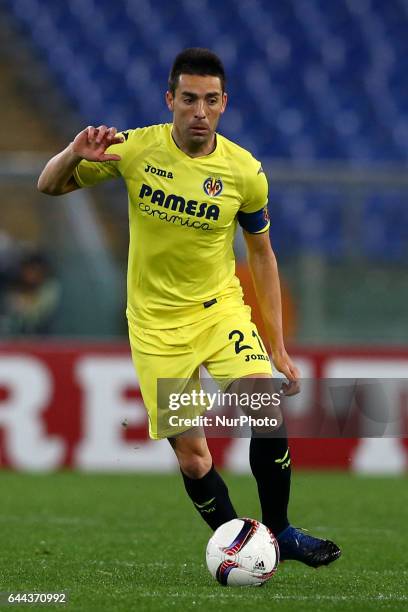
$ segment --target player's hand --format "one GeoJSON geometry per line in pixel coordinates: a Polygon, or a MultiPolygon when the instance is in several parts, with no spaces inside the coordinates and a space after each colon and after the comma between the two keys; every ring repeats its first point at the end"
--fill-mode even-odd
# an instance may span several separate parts
{"type": "Polygon", "coordinates": [[[102,125],[97,128],[93,126],[89,126],[77,135],[71,145],[72,152],[85,160],[97,162],[110,161],[120,161],[121,157],[116,154],[106,154],[105,152],[108,147],[114,144],[118,144],[123,142],[125,138],[116,136],[118,130],[114,127],[109,127],[102,125]]]}
{"type": "Polygon", "coordinates": [[[272,356],[273,362],[277,370],[285,375],[288,381],[287,383],[283,383],[282,388],[284,395],[289,396],[294,395],[300,392],[300,385],[299,380],[300,376],[300,372],[287,353],[285,349],[280,349],[282,350],[272,352],[272,356]]]}

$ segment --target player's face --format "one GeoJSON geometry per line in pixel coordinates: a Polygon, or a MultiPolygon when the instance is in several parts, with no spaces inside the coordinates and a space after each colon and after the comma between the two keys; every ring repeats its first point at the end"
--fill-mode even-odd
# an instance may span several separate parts
{"type": "Polygon", "coordinates": [[[173,113],[173,125],[175,136],[179,138],[182,144],[188,148],[199,149],[213,142],[215,132],[221,115],[226,108],[227,96],[222,90],[220,78],[215,76],[208,76],[181,74],[174,96],[171,92],[166,92],[166,99],[169,110],[173,113]]]}

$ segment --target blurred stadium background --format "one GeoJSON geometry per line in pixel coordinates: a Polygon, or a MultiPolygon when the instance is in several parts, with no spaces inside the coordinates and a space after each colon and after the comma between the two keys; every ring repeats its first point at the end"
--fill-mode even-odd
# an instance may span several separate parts
{"type": "MultiPolygon", "coordinates": [[[[168,446],[148,443],[140,395],[128,355],[124,312],[128,225],[125,186],[113,184],[55,199],[36,192],[36,180],[46,160],[69,142],[84,125],[105,123],[122,129],[171,120],[163,99],[169,67],[176,53],[186,46],[208,46],[222,57],[228,74],[229,106],[219,130],[261,158],[270,182],[271,237],[280,265],[284,294],[286,335],[305,376],[408,377],[408,174],[408,88],[404,65],[408,44],[408,2],[404,0],[269,1],[265,0],[179,0],[175,2],[140,0],[0,0],[0,95],[2,100],[0,251],[0,388],[1,464],[21,469],[54,469],[66,464],[88,469],[174,469],[168,446]]],[[[295,464],[389,471],[402,471],[407,465],[406,447],[395,438],[381,440],[320,442],[294,441],[295,464]]],[[[217,461],[239,469],[240,443],[216,442],[217,461]]],[[[239,234],[236,245],[240,275],[251,303],[254,296],[245,263],[243,241],[239,234]]]]}

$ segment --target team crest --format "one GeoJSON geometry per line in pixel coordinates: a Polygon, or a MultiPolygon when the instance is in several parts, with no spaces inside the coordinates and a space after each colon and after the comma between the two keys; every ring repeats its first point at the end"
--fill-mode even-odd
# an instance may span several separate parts
{"type": "Polygon", "coordinates": [[[208,177],[204,182],[203,185],[204,192],[209,196],[214,197],[218,196],[222,192],[223,188],[223,184],[221,178],[208,177]]]}

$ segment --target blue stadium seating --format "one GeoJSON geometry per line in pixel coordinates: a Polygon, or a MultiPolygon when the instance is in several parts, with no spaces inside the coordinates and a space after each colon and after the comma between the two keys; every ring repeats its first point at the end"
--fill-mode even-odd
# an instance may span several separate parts
{"type": "MultiPolygon", "coordinates": [[[[354,162],[408,161],[408,92],[405,61],[408,50],[408,0],[335,0],[288,0],[277,2],[265,0],[88,0],[2,0],[18,25],[47,63],[56,81],[87,124],[107,123],[123,128],[167,121],[169,116],[162,99],[171,62],[177,52],[186,46],[207,46],[219,53],[224,60],[229,78],[230,108],[222,120],[221,131],[261,158],[284,158],[296,160],[350,160],[354,162]]],[[[278,207],[276,242],[295,233],[298,244],[322,250],[329,256],[341,256],[345,247],[341,238],[341,197],[319,194],[308,201],[287,192],[281,196],[291,204],[278,207]],[[297,208],[305,213],[301,222],[291,219],[297,208]]],[[[385,200],[380,197],[366,202],[364,213],[369,230],[365,250],[370,257],[398,258],[404,251],[404,237],[398,238],[393,219],[404,213],[401,203],[385,207],[385,200]]]]}
{"type": "Polygon", "coordinates": [[[389,2],[341,0],[331,3],[321,0],[287,0],[281,3],[262,0],[180,0],[176,2],[139,0],[71,0],[3,0],[48,63],[55,77],[86,122],[116,123],[123,127],[157,122],[168,118],[162,97],[170,64],[176,52],[188,45],[209,46],[221,54],[227,67],[232,114],[225,120],[223,128],[226,134],[252,148],[257,155],[271,157],[378,160],[385,159],[404,161],[408,159],[407,119],[408,93],[405,83],[405,59],[407,50],[408,3],[403,0],[389,2]]]}

